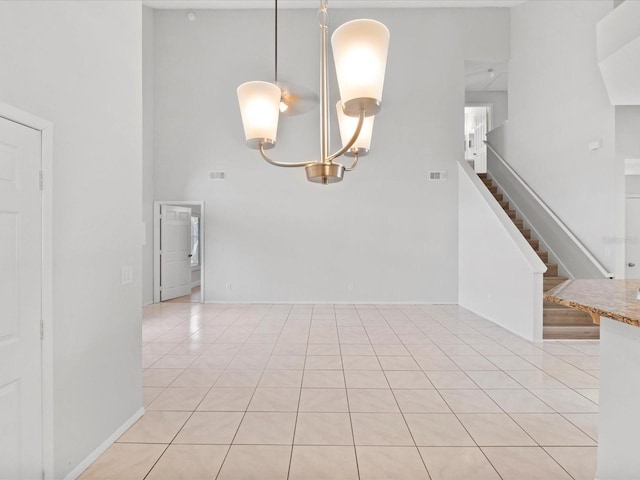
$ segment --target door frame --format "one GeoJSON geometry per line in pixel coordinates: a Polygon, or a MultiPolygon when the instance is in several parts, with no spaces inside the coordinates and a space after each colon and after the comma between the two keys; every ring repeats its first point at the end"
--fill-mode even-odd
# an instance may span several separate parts
{"type": "Polygon", "coordinates": [[[628,237],[629,233],[627,229],[628,222],[628,218],[627,205],[628,201],[632,199],[640,201],[640,193],[625,193],[625,200],[624,204],[625,208],[624,223],[624,232],[625,230],[623,245],[624,250],[623,261],[624,259],[623,268],[623,278],[627,278],[628,247],[627,246],[628,237]]]}
{"type": "Polygon", "coordinates": [[[0,102],[0,117],[40,132],[41,136],[41,169],[43,173],[44,186],[41,197],[42,203],[42,240],[41,317],[43,329],[43,337],[41,341],[42,405],[42,454],[44,479],[52,479],[54,475],[54,459],[53,442],[54,436],[53,413],[53,262],[53,194],[53,174],[53,123],[42,118],[7,104],[0,102]]]}
{"type": "Polygon", "coordinates": [[[204,299],[205,285],[205,227],[205,201],[168,201],[154,201],[153,259],[153,304],[160,303],[160,210],[163,205],[170,205],[181,206],[196,205],[200,206],[200,261],[201,265],[200,274],[200,303],[205,303],[204,299]]]}

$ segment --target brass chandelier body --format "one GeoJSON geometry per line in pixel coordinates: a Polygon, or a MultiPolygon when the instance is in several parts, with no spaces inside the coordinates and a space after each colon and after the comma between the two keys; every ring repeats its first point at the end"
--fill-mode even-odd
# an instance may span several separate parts
{"type": "MultiPolygon", "coordinates": [[[[325,185],[339,182],[344,178],[344,173],[355,169],[360,157],[368,153],[373,120],[373,116],[379,112],[381,107],[381,97],[389,35],[385,26],[373,20],[356,20],[348,22],[336,30],[332,39],[337,65],[336,38],[339,30],[342,30],[341,36],[354,43],[352,49],[346,55],[361,63],[366,59],[368,52],[357,44],[364,41],[357,37],[359,30],[371,36],[371,32],[379,38],[373,38],[379,51],[384,51],[378,56],[382,59],[376,63],[380,84],[374,87],[379,92],[377,96],[352,96],[337,105],[343,142],[343,147],[335,153],[330,154],[328,71],[328,49],[327,0],[322,0],[318,13],[321,36],[320,116],[321,136],[320,160],[292,163],[275,161],[267,155],[266,151],[275,147],[275,131],[270,123],[272,135],[267,135],[259,128],[251,130],[251,108],[248,91],[252,86],[268,90],[274,88],[280,90],[277,86],[263,82],[248,82],[238,87],[238,93],[247,144],[250,148],[258,149],[264,160],[274,166],[291,168],[304,167],[309,181],[325,185]],[[343,155],[353,156],[353,159],[349,167],[335,161],[343,155]],[[368,119],[367,132],[362,131],[368,119]]],[[[277,129],[277,112],[269,111],[269,115],[275,115],[275,129],[277,129]]],[[[338,79],[341,92],[345,91],[339,75],[338,79]]],[[[283,98],[281,91],[279,101],[283,98]]],[[[271,95],[279,95],[274,91],[271,95]]]]}

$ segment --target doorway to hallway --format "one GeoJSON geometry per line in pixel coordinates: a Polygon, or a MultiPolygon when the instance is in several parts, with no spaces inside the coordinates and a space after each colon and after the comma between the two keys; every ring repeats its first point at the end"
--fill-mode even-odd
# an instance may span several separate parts
{"type": "Polygon", "coordinates": [[[472,106],[468,105],[465,108],[465,160],[471,162],[476,173],[487,173],[487,163],[486,158],[487,154],[487,150],[485,142],[487,133],[491,128],[490,122],[491,120],[491,106],[485,105],[472,106]]]}
{"type": "Polygon", "coordinates": [[[204,201],[155,201],[154,206],[154,303],[164,302],[181,303],[204,303],[204,201]]]}

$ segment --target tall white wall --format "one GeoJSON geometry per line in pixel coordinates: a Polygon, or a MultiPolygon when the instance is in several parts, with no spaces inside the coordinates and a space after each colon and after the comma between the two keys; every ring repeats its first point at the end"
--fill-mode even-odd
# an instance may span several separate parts
{"type": "Polygon", "coordinates": [[[144,227],[145,242],[142,249],[142,301],[144,305],[153,303],[153,238],[154,164],[154,91],[155,75],[154,68],[155,64],[154,57],[154,10],[147,7],[142,7],[142,51],[143,111],[143,134],[142,212],[144,227]]]}
{"type": "Polygon", "coordinates": [[[616,252],[602,239],[621,235],[624,188],[621,165],[615,161],[614,108],[610,105],[597,63],[595,39],[595,24],[614,7],[611,1],[572,1],[528,2],[511,9],[511,57],[509,68],[509,130],[512,134],[507,140],[505,159],[563,221],[607,269],[614,272],[616,252]],[[603,148],[590,152],[588,143],[602,139],[603,148]]]}
{"type": "Polygon", "coordinates": [[[54,474],[56,479],[62,478],[82,461],[141,407],[141,259],[140,255],[141,185],[141,8],[138,2],[40,2],[0,2],[0,58],[2,62],[0,81],[0,101],[52,121],[54,125],[53,192],[53,338],[54,410],[54,474]],[[121,268],[124,264],[134,266],[134,283],[121,286],[121,268]]]}
{"type": "MultiPolygon", "coordinates": [[[[349,19],[367,16],[384,22],[392,32],[382,111],[376,121],[371,153],[341,184],[323,186],[307,183],[304,170],[280,169],[266,164],[255,151],[246,149],[235,91],[239,84],[251,80],[273,80],[273,11],[196,11],[197,19],[190,23],[185,11],[155,11],[155,196],[162,200],[202,200],[206,202],[206,301],[395,302],[456,302],[458,289],[457,262],[457,160],[463,156],[464,58],[508,58],[509,16],[508,9],[412,9],[352,10],[336,9],[329,11],[332,29],[349,19]],[[428,182],[429,170],[448,170],[448,182],[428,182]],[[226,181],[208,181],[210,170],[225,170],[226,181]]],[[[316,10],[284,10],[280,12],[279,78],[317,90],[319,74],[319,35],[316,10]]],[[[277,146],[271,156],[283,161],[314,160],[319,152],[319,123],[318,109],[305,115],[281,119],[277,146]]],[[[337,87],[332,84],[332,106],[337,98],[337,87]]],[[[337,148],[337,129],[334,122],[333,148],[337,148]]]]}
{"type": "Polygon", "coordinates": [[[505,91],[467,91],[465,94],[465,100],[467,104],[492,104],[492,121],[491,128],[494,128],[505,122],[508,118],[508,93],[505,91]]]}

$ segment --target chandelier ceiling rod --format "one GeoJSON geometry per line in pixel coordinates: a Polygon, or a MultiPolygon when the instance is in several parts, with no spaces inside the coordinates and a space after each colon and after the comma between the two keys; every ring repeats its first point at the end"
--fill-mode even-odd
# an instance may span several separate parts
{"type": "Polygon", "coordinates": [[[274,19],[274,37],[275,35],[274,44],[274,58],[275,62],[274,71],[274,75],[275,79],[274,80],[277,85],[278,81],[278,0],[275,0],[274,19]]]}

